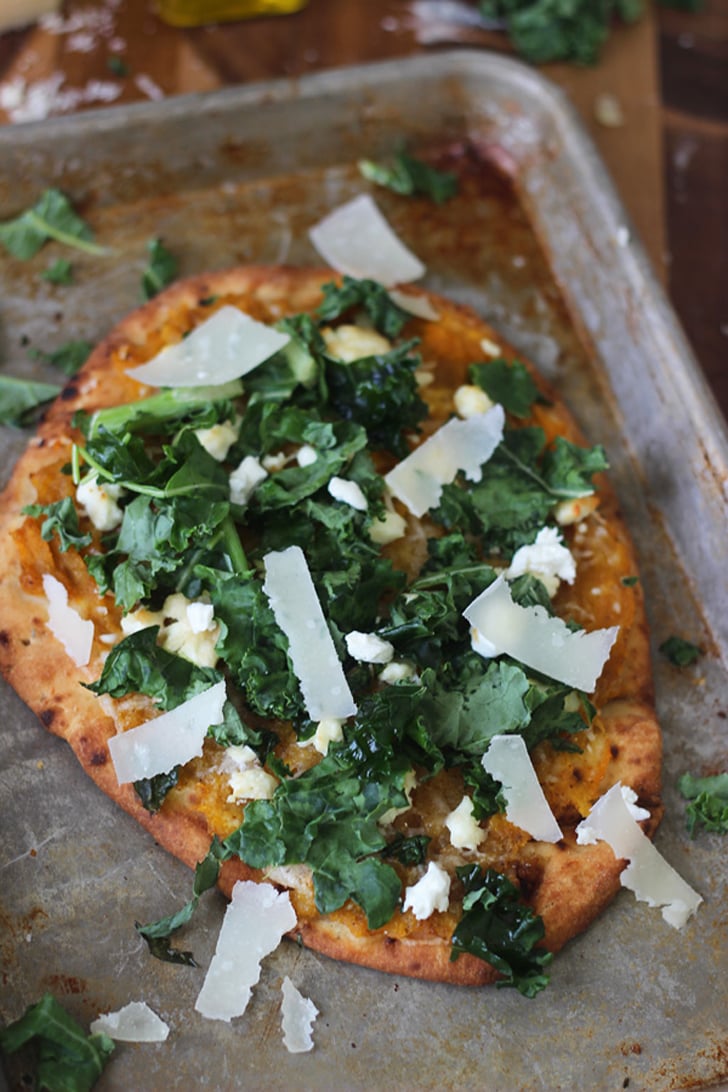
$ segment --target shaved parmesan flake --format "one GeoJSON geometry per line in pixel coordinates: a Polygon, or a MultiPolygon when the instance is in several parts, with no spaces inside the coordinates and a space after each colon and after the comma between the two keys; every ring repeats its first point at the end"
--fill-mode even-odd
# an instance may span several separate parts
{"type": "Polygon", "coordinates": [[[114,1040],[128,1042],[165,1042],[169,1034],[169,1026],[144,1002],[131,1002],[119,1010],[102,1014],[90,1024],[90,1034],[105,1034],[114,1040]]]}
{"type": "Polygon", "coordinates": [[[372,278],[387,288],[421,278],[426,268],[407,248],[396,235],[372,198],[366,194],[361,194],[333,211],[310,229],[309,234],[312,244],[327,263],[339,272],[360,279],[372,278]]]}
{"type": "Polygon", "coordinates": [[[407,313],[427,321],[438,321],[441,316],[427,296],[418,295],[398,289],[390,289],[389,296],[393,303],[407,313]]]}
{"type": "Polygon", "coordinates": [[[136,781],[167,772],[202,754],[203,741],[210,726],[222,723],[226,691],[225,681],[221,681],[173,709],[109,739],[109,748],[119,784],[136,781]]]}
{"type": "Polygon", "coordinates": [[[43,574],[43,587],[48,603],[48,627],[55,638],[63,644],[66,652],[78,667],[85,666],[89,662],[94,634],[93,622],[83,619],[77,611],[68,605],[68,592],[64,585],[50,574],[43,574]]]}
{"type": "Polygon", "coordinates": [[[237,881],[233,889],[231,901],[226,910],[215,951],[195,1005],[195,1010],[207,1018],[228,1021],[243,1014],[250,998],[253,986],[259,981],[261,960],[278,947],[284,935],[295,927],[297,919],[287,891],[279,893],[272,885],[250,881],[237,881]]]}
{"type": "Polygon", "coordinates": [[[470,481],[478,482],[482,478],[482,466],[491,456],[502,439],[505,416],[502,406],[496,404],[488,411],[463,420],[452,418],[399,463],[384,478],[392,493],[407,506],[414,515],[420,517],[430,508],[438,505],[444,485],[452,482],[460,469],[470,481]]]}
{"type": "Polygon", "coordinates": [[[295,545],[282,551],[269,553],[263,558],[266,574],[263,586],[278,624],[288,639],[290,660],[299,682],[307,711],[311,719],[346,718],[355,714],[357,709],[340,662],[302,550],[295,545]]]}
{"type": "Polygon", "coordinates": [[[449,874],[439,865],[435,861],[430,861],[426,872],[417,883],[406,888],[403,906],[404,911],[410,909],[418,920],[424,920],[430,917],[434,911],[444,912],[448,910],[451,880],[449,874]]]}
{"type": "Polygon", "coordinates": [[[525,831],[538,841],[554,843],[561,839],[562,833],[540,785],[523,737],[516,735],[498,735],[491,739],[488,749],[482,757],[482,764],[486,772],[502,784],[507,803],[505,815],[508,821],[525,831]]]}
{"type": "Polygon", "coordinates": [[[313,1048],[312,1027],[315,1020],[319,1013],[313,1002],[302,995],[298,989],[294,986],[289,977],[285,976],[282,983],[282,1004],[281,1009],[283,1041],[289,1052],[294,1053],[308,1052],[313,1048]]]}
{"type": "Polygon", "coordinates": [[[242,377],[287,344],[289,336],[255,320],[234,306],[226,304],[179,342],[166,346],[147,363],[127,370],[127,374],[142,383],[159,387],[193,387],[207,385],[219,385],[242,377]]]}
{"type": "Polygon", "coordinates": [[[625,799],[619,781],[594,804],[588,816],[576,829],[578,844],[591,844],[602,839],[609,844],[617,858],[624,858],[629,862],[620,875],[621,884],[634,893],[637,899],[662,908],[662,915],[666,922],[677,928],[682,927],[703,900],[679,875],[662,856],[640,827],[630,808],[630,798],[625,799]]]}
{"type": "Polygon", "coordinates": [[[513,602],[508,584],[502,574],[464,610],[464,616],[485,640],[495,647],[497,655],[505,653],[547,676],[588,693],[593,691],[616,638],[619,626],[589,632],[571,631],[560,618],[550,616],[542,606],[523,607],[513,602]]]}

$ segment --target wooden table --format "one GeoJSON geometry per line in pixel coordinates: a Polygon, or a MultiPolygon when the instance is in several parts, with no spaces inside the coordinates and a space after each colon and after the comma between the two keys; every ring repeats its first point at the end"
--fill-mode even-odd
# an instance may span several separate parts
{"type": "MultiPolygon", "coordinates": [[[[607,164],[634,225],[662,278],[717,400],[728,416],[728,241],[725,197],[728,181],[728,0],[707,0],[698,15],[657,8],[633,26],[616,28],[595,68],[551,64],[544,69],[573,99],[607,164]],[[624,123],[612,128],[600,123],[594,110],[597,98],[606,93],[617,97],[624,123]]],[[[155,15],[152,0],[67,0],[56,22],[0,34],[0,122],[7,123],[117,103],[211,89],[273,77],[296,77],[316,70],[458,46],[507,50],[502,35],[433,18],[439,4],[399,0],[312,0],[300,13],[190,29],[170,28],[155,15]]],[[[474,1],[460,0],[459,11],[475,9],[474,1]]]]}

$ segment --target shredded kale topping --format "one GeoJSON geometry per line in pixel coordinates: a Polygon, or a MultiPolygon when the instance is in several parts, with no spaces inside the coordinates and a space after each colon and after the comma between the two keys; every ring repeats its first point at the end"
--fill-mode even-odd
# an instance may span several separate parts
{"type": "Polygon", "coordinates": [[[682,775],[678,782],[678,788],[682,796],[689,801],[686,811],[686,825],[689,835],[693,838],[701,828],[707,832],[723,834],[728,833],[728,772],[702,777],[696,777],[689,773],[682,775]]]}
{"type": "MultiPolygon", "coordinates": [[[[403,869],[426,863],[427,837],[399,833],[381,817],[408,806],[408,779],[457,770],[471,794],[477,820],[503,809],[501,785],[484,772],[481,759],[495,734],[520,733],[530,750],[546,740],[555,748],[578,749],[572,739],[590,723],[594,711],[586,698],[504,656],[487,661],[473,650],[463,610],[490,583],[520,545],[532,542],[560,500],[591,494],[593,475],[607,466],[602,448],[583,449],[560,439],[548,445],[543,430],[526,423],[538,391],[522,363],[501,361],[472,364],[471,378],[505,406],[517,427],[509,427],[477,484],[458,475],[431,516],[439,524],[417,576],[409,582],[371,536],[388,510],[383,471],[410,450],[407,439],[427,414],[414,376],[421,359],[405,329],[408,319],[379,284],[345,278],[341,286],[327,285],[317,314],[292,316],[276,324],[291,336],[290,343],[239,381],[219,386],[162,390],[138,402],[75,415],[82,436],[67,470],[76,485],[89,476],[120,488],[121,524],[111,531],[93,532],[72,496],[25,510],[40,522],[42,537],[79,552],[102,594],[111,592],[122,611],[159,610],[172,593],[211,604],[217,626],[218,667],[200,667],[162,647],[159,626],[146,626],[111,647],[100,678],[88,687],[95,694],[143,694],[168,711],[225,678],[235,689],[210,737],[223,747],[247,744],[280,780],[272,798],[248,801],[240,827],[213,847],[196,871],[192,899],[180,912],[138,929],[158,957],[189,964],[191,955],[170,947],[169,936],[191,916],[201,895],[216,882],[221,862],[234,855],[258,869],[304,863],[311,869],[316,905],[323,914],[335,911],[351,900],[362,908],[372,929],[383,927],[401,904],[403,869]],[[319,762],[295,775],[275,752],[278,736],[258,724],[288,722],[301,743],[314,735],[287,646],[262,586],[263,560],[268,552],[296,545],[302,549],[358,710],[319,762]],[[395,343],[387,351],[344,364],[329,353],[321,329],[328,324],[362,319],[395,343]],[[375,634],[392,645],[394,660],[409,669],[396,685],[379,682],[380,668],[351,658],[344,637],[353,630],[375,634]],[[263,473],[249,496],[231,497],[230,474],[247,458],[263,473]],[[226,455],[216,459],[203,443],[203,430],[235,422],[234,439],[226,455]],[[334,476],[359,487],[367,510],[337,501],[328,490],[334,476]]],[[[490,872],[485,879],[465,878],[466,904],[454,951],[477,951],[529,996],[541,986],[538,922],[524,912],[506,878],[490,872]]],[[[146,809],[156,812],[177,783],[177,769],[134,785],[146,809]]],[[[527,573],[510,583],[515,602],[553,610],[545,586],[527,573]]]]}

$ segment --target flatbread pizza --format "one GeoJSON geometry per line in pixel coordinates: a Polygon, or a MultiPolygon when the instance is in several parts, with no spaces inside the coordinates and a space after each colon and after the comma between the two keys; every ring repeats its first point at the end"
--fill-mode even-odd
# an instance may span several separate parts
{"type": "Polygon", "coordinates": [[[397,293],[323,269],[255,266],[205,274],[179,281],[117,324],[49,409],[0,498],[0,668],[45,727],[68,742],[91,779],[169,851],[194,868],[214,859],[214,875],[228,896],[240,878],[288,890],[297,920],[291,935],[331,957],[398,974],[462,984],[507,983],[533,995],[545,983],[550,957],[599,915],[618,892],[625,863],[604,840],[577,837],[596,802],[616,786],[650,838],[660,821],[661,736],[654,709],[647,629],[635,554],[607,477],[604,452],[588,446],[554,389],[474,312],[419,288],[397,293]]]}

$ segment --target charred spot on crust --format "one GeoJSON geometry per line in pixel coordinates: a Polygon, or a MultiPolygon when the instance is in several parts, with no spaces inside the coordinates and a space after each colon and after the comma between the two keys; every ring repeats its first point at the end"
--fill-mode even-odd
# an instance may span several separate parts
{"type": "Polygon", "coordinates": [[[47,729],[52,724],[55,718],[56,712],[53,708],[47,708],[49,709],[42,710],[39,715],[41,721],[47,729]]]}
{"type": "Polygon", "coordinates": [[[573,781],[580,782],[583,780],[583,775],[581,770],[579,767],[575,767],[572,772],[573,781]]]}
{"type": "Polygon", "coordinates": [[[619,748],[617,744],[613,743],[610,746],[610,753],[612,758],[615,759],[619,756],[619,748]]]}
{"type": "Polygon", "coordinates": [[[73,383],[69,383],[63,388],[60,394],[60,398],[65,401],[69,401],[75,399],[79,393],[77,385],[73,383]]]}
{"type": "Polygon", "coordinates": [[[397,942],[397,938],[389,936],[384,936],[385,945],[389,947],[393,947],[397,942]]]}
{"type": "Polygon", "coordinates": [[[89,760],[90,765],[96,767],[102,766],[106,764],[108,760],[108,755],[106,751],[100,749],[95,751],[90,755],[89,760]]]}
{"type": "Polygon", "coordinates": [[[540,864],[529,861],[521,861],[516,864],[516,874],[523,897],[527,900],[530,900],[540,886],[543,880],[543,868],[540,864]]]}
{"type": "Polygon", "coordinates": [[[11,641],[10,635],[6,631],[2,630],[4,631],[0,631],[0,645],[6,646],[10,645],[11,641]]]}

